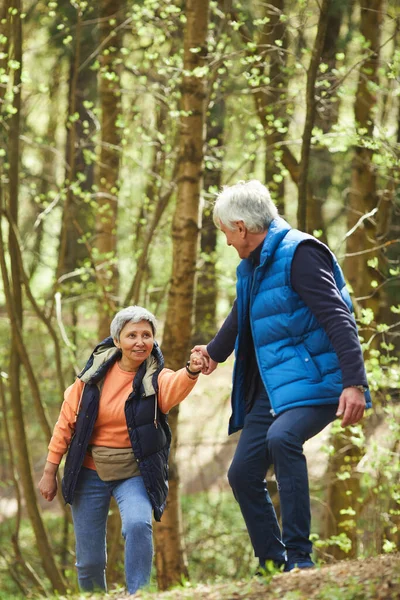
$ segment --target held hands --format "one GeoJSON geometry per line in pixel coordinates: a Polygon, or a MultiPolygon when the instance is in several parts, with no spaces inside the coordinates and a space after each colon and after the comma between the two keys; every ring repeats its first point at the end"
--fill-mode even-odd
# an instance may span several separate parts
{"type": "Polygon", "coordinates": [[[57,481],[56,474],[59,466],[52,463],[46,462],[46,463],[43,475],[38,485],[39,490],[41,494],[47,501],[51,502],[57,494],[57,481]]]}
{"type": "Polygon", "coordinates": [[[197,374],[201,372],[203,372],[203,370],[206,366],[206,360],[204,356],[199,352],[193,352],[193,350],[187,366],[191,373],[189,374],[197,374]]]}
{"type": "Polygon", "coordinates": [[[345,427],[348,425],[353,425],[360,421],[363,416],[365,408],[365,397],[362,391],[353,387],[348,387],[343,389],[342,393],[339,400],[339,405],[335,416],[342,417],[341,427],[345,427]]]}
{"type": "Polygon", "coordinates": [[[207,351],[207,345],[197,345],[192,348],[191,353],[201,353],[205,360],[204,368],[203,366],[202,370],[202,374],[208,375],[212,373],[217,367],[218,363],[212,359],[209,355],[207,351]]]}

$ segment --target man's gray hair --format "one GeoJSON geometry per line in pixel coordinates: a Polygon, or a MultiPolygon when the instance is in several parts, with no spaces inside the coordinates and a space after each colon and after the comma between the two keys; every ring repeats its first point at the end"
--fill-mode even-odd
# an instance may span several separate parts
{"type": "Polygon", "coordinates": [[[143,321],[148,321],[150,324],[154,335],[156,334],[157,326],[157,322],[155,316],[145,308],[136,305],[127,307],[119,311],[114,317],[110,326],[110,333],[113,338],[118,341],[120,340],[120,334],[123,328],[128,322],[137,323],[143,321]]]}
{"type": "Polygon", "coordinates": [[[224,186],[218,195],[214,206],[213,215],[214,224],[219,228],[221,223],[232,231],[235,230],[235,222],[242,221],[250,233],[260,233],[266,231],[273,219],[278,216],[278,211],[270,196],[269,189],[258,180],[251,180],[249,181],[241,181],[232,186],[224,186]]]}

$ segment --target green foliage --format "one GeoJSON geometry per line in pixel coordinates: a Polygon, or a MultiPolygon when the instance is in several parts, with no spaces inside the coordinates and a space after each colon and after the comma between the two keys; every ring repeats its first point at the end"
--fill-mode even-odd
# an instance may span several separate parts
{"type": "Polygon", "coordinates": [[[190,577],[193,582],[212,581],[219,578],[240,578],[245,577],[255,570],[253,552],[239,507],[229,491],[225,492],[204,492],[182,498],[182,505],[186,548],[188,556],[190,577]]]}

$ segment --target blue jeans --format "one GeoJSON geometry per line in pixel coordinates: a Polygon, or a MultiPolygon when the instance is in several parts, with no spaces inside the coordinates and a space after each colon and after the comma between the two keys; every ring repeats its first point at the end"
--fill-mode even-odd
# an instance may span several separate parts
{"type": "Polygon", "coordinates": [[[300,555],[312,553],[312,545],[309,539],[311,521],[308,476],[306,459],[303,453],[303,445],[306,440],[314,436],[335,419],[337,405],[310,406],[290,409],[276,417],[271,416],[271,408],[268,397],[264,389],[259,389],[252,409],[246,416],[244,425],[233,460],[228,473],[228,479],[242,512],[256,556],[260,559],[260,563],[266,560],[272,560],[278,564],[283,564],[287,558],[288,564],[292,564],[300,555]],[[281,532],[267,488],[265,477],[270,465],[274,465],[280,500],[282,527],[281,532]]]}
{"type": "Polygon", "coordinates": [[[125,572],[128,591],[131,595],[149,582],[153,556],[152,533],[152,507],[141,476],[108,482],[102,481],[94,470],[83,467],[80,472],[72,506],[72,513],[76,543],[76,563],[79,585],[82,591],[106,590],[105,570],[106,566],[106,525],[111,497],[114,496],[120,512],[122,524],[122,534],[125,540],[125,572]]]}

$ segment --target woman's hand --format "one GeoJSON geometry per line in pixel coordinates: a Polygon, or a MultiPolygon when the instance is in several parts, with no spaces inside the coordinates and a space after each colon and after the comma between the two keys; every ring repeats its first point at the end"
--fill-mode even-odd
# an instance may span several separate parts
{"type": "Polygon", "coordinates": [[[207,368],[207,360],[203,355],[201,352],[193,352],[190,357],[189,366],[190,371],[195,372],[201,372],[204,370],[203,369],[207,368]]]}
{"type": "Polygon", "coordinates": [[[56,465],[47,461],[45,467],[43,475],[38,485],[39,490],[41,494],[47,501],[51,502],[57,494],[57,487],[58,487],[56,474],[57,476],[58,465],[56,465]]]}

